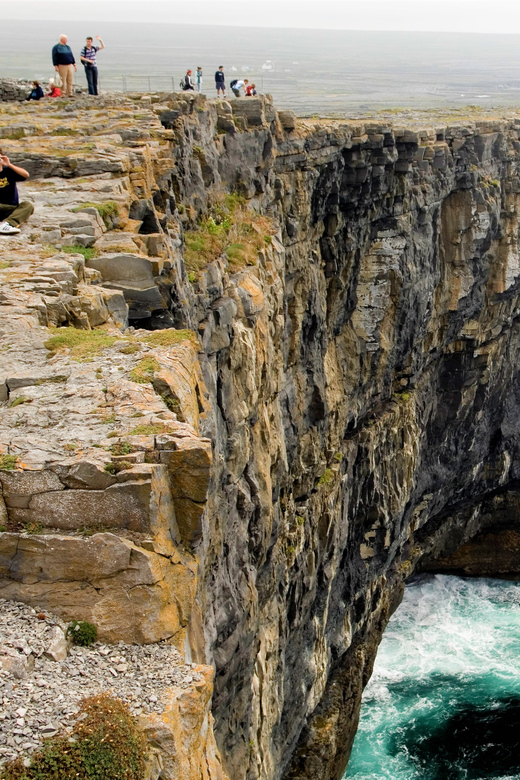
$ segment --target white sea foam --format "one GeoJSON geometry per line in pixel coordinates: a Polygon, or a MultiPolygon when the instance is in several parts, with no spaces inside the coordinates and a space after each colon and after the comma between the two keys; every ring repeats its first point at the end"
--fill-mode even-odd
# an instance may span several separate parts
{"type": "MultiPolygon", "coordinates": [[[[365,691],[359,729],[347,775],[352,780],[425,780],[424,767],[415,764],[408,751],[407,739],[426,733],[430,725],[441,724],[462,707],[499,707],[501,697],[520,694],[520,583],[483,579],[470,580],[440,575],[417,580],[408,587],[401,605],[392,618],[380,646],[372,677],[365,691]]],[[[520,780],[520,774],[497,776],[496,780],[520,780]]]]}

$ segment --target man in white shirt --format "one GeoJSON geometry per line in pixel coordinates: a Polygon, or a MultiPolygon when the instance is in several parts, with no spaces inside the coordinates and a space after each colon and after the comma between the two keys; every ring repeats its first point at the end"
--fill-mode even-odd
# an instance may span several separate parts
{"type": "Polygon", "coordinates": [[[233,83],[232,81],[230,85],[230,86],[236,98],[240,98],[240,89],[243,88],[245,89],[248,84],[249,83],[247,79],[243,80],[237,80],[233,83]]]}

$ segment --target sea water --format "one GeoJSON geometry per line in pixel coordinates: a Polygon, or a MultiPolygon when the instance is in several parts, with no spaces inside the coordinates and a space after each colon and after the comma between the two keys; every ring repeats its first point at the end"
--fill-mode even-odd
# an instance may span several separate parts
{"type": "Polygon", "coordinates": [[[390,621],[379,649],[372,677],[364,693],[359,728],[345,777],[351,780],[476,780],[492,778],[496,780],[520,780],[520,583],[489,579],[465,579],[449,576],[427,575],[408,585],[401,605],[390,621]]]}

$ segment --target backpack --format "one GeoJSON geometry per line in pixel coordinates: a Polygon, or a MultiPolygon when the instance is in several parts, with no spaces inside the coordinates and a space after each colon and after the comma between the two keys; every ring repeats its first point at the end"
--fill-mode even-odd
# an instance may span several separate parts
{"type": "Polygon", "coordinates": [[[237,83],[238,83],[238,79],[235,79],[230,82],[230,88],[234,88],[237,83]]]}

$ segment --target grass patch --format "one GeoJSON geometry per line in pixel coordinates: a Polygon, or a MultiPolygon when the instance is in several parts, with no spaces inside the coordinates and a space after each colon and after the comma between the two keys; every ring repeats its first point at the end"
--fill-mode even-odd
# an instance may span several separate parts
{"type": "Polygon", "coordinates": [[[211,262],[221,257],[225,259],[231,272],[235,272],[247,265],[256,265],[258,252],[270,241],[270,235],[273,230],[272,222],[267,218],[257,214],[248,206],[244,198],[232,192],[214,203],[208,216],[200,220],[195,228],[185,232],[185,263],[189,281],[195,283],[197,274],[211,262]]]}
{"type": "Polygon", "coordinates": [[[21,396],[19,396],[10,401],[9,406],[11,408],[13,408],[19,405],[27,403],[31,403],[33,399],[28,398],[21,396]]]}
{"type": "Polygon", "coordinates": [[[2,260],[1,262],[0,260],[0,270],[3,270],[10,267],[10,261],[6,261],[2,260]]]}
{"type": "Polygon", "coordinates": [[[75,136],[80,133],[76,130],[69,128],[60,127],[52,131],[51,131],[49,135],[54,136],[75,136]]]}
{"type": "Polygon", "coordinates": [[[115,342],[117,337],[113,336],[102,330],[82,330],[71,327],[56,328],[54,333],[46,342],[45,340],[44,345],[49,351],[51,357],[60,352],[69,351],[71,358],[77,361],[88,360],[98,354],[104,349],[110,347],[115,342]]]}
{"type": "Polygon", "coordinates": [[[327,485],[331,483],[334,477],[334,473],[332,469],[327,468],[318,480],[317,484],[318,486],[327,485]]]}
{"type": "Polygon", "coordinates": [[[81,211],[85,208],[92,208],[96,209],[107,227],[112,227],[112,217],[119,217],[119,207],[117,202],[113,201],[106,201],[101,203],[91,202],[86,202],[72,209],[73,212],[77,212],[81,211]]]}
{"type": "Polygon", "coordinates": [[[131,445],[127,442],[123,441],[123,442],[116,443],[110,446],[110,450],[113,454],[118,456],[130,454],[131,450],[131,445]]]}
{"type": "Polygon", "coordinates": [[[24,524],[24,532],[29,535],[42,534],[44,530],[44,526],[41,522],[34,521],[24,524]]]}
{"type": "Polygon", "coordinates": [[[61,247],[61,252],[73,254],[82,254],[86,261],[87,261],[98,255],[97,250],[93,247],[86,247],[79,245],[68,245],[61,247]]]}
{"type": "Polygon", "coordinates": [[[129,376],[131,380],[137,383],[144,384],[150,383],[153,379],[154,375],[160,368],[158,361],[152,357],[146,357],[141,360],[130,372],[129,376]]]}
{"type": "Polygon", "coordinates": [[[123,354],[133,354],[141,350],[138,344],[133,343],[129,343],[129,344],[121,346],[118,351],[123,354]]]}
{"type": "Polygon", "coordinates": [[[117,462],[112,462],[105,465],[104,471],[112,475],[115,475],[124,470],[131,468],[134,464],[128,461],[121,461],[117,462]]]}
{"type": "Polygon", "coordinates": [[[167,430],[164,426],[156,424],[143,424],[137,426],[126,435],[137,435],[141,436],[152,435],[156,435],[164,432],[167,430]]]}
{"type": "Polygon", "coordinates": [[[146,742],[127,706],[122,702],[105,694],[87,698],[81,703],[79,716],[71,735],[66,734],[58,735],[45,741],[43,747],[31,756],[29,766],[25,767],[23,760],[19,758],[6,764],[2,769],[2,780],[78,780],[140,780],[144,775],[144,758],[146,751],[146,742]]]}
{"type": "Polygon", "coordinates": [[[152,346],[161,347],[167,347],[176,345],[185,341],[196,342],[196,337],[193,331],[187,330],[177,330],[172,328],[170,329],[160,330],[149,333],[149,335],[142,337],[142,341],[152,346]]]}
{"type": "Polygon", "coordinates": [[[17,457],[14,455],[5,454],[0,456],[0,470],[12,470],[16,468],[17,457]]]}
{"type": "Polygon", "coordinates": [[[15,130],[10,134],[5,137],[9,140],[19,140],[25,137],[25,133],[23,129],[24,128],[20,128],[15,130]]]}
{"type": "Polygon", "coordinates": [[[38,386],[48,383],[64,383],[68,381],[68,377],[64,375],[55,375],[57,376],[37,380],[35,385],[38,386]]]}

